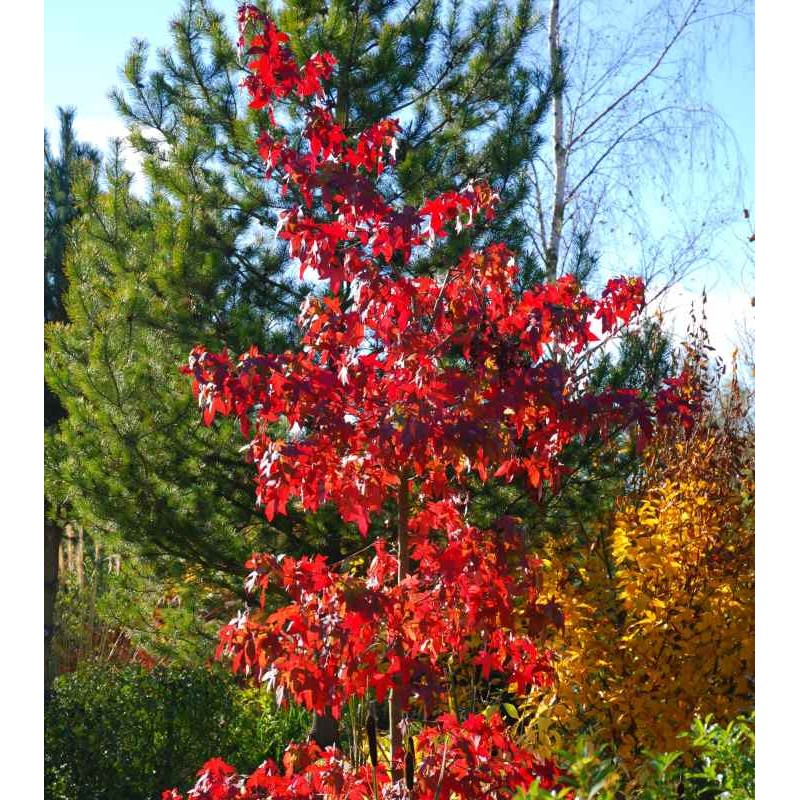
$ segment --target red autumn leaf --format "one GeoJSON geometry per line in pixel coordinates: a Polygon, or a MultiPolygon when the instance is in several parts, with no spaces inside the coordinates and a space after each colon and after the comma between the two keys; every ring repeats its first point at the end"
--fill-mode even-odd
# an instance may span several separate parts
{"type": "MultiPolygon", "coordinates": [[[[374,179],[393,164],[400,123],[386,119],[351,138],[337,124],[324,90],[336,63],[328,54],[316,54],[300,65],[287,38],[260,10],[245,5],[238,14],[250,59],[245,83],[255,108],[267,108],[272,124],[257,142],[267,173],[300,200],[281,213],[278,233],[298,260],[300,277],[312,268],[329,286],[328,296],[308,298],[299,317],[299,351],[264,355],[255,346],[237,360],[196,346],[186,367],[206,425],[218,414],[238,419],[256,475],[256,497],[269,521],[287,512],[290,502],[310,512],[329,502],[367,538],[373,515],[396,512],[411,564],[407,571],[397,542],[374,537],[367,566],[331,565],[323,557],[292,559],[262,553],[248,561],[247,591],[283,591],[288,602],[271,613],[242,614],[221,630],[218,656],[230,657],[234,671],[266,684],[281,699],[290,697],[312,711],[339,716],[352,697],[389,696],[400,714],[415,710],[429,721],[418,736],[414,799],[508,797],[537,777],[545,788],[554,787],[558,770],[513,742],[499,717],[434,715],[448,705],[451,663],[478,666],[485,681],[498,675],[518,693],[551,681],[551,655],[536,645],[544,626],[563,627],[563,615],[555,599],[540,605],[541,563],[528,553],[519,522],[503,516],[485,531],[470,524],[465,502],[472,480],[523,479],[535,497],[559,490],[565,448],[593,434],[606,438],[636,424],[643,445],[656,424],[676,415],[690,427],[698,398],[687,375],[668,382],[651,410],[634,390],[589,391],[570,369],[594,338],[589,326],[597,319],[606,333],[627,324],[643,307],[644,287],[639,279],[613,278],[595,300],[582,290],[574,275],[517,292],[514,254],[501,243],[465,252],[442,276],[417,278],[398,274],[398,266],[482,217],[491,220],[498,199],[491,186],[479,183],[400,209],[380,194],[374,179]],[[292,95],[309,108],[298,146],[294,147],[271,111],[292,95]],[[259,28],[246,42],[244,29],[259,28]]],[[[268,761],[244,782],[221,760],[208,761],[190,797],[292,798],[305,797],[369,798],[393,781],[388,771],[353,767],[338,752],[293,744],[280,768],[268,761]]],[[[402,754],[395,751],[389,771],[402,774],[402,754]]]]}

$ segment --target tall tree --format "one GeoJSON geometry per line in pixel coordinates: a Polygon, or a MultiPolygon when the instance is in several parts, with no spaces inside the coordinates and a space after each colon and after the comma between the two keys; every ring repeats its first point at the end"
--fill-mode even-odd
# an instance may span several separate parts
{"type": "MultiPolygon", "coordinates": [[[[548,0],[544,24],[533,33],[532,60],[549,78],[548,110],[543,120],[549,128],[549,145],[538,149],[528,172],[529,192],[524,219],[531,256],[549,282],[568,272],[590,286],[605,270],[629,269],[645,277],[650,303],[662,290],[688,273],[713,263],[713,238],[727,221],[741,212],[734,195],[736,143],[703,93],[703,62],[709,46],[749,16],[750,3],[735,0],[707,3],[694,0],[613,0],[600,6],[580,0],[548,0]],[[720,167],[730,158],[732,179],[720,182],[720,167]],[[695,182],[694,203],[687,203],[687,181],[695,182]]],[[[572,472],[558,496],[547,496],[544,503],[530,504],[524,496],[507,494],[502,500],[526,518],[535,537],[544,532],[564,532],[586,545],[585,524],[606,515],[642,467],[633,442],[619,440],[610,445],[597,439],[564,454],[572,472]]],[[[625,333],[619,347],[594,346],[582,357],[581,374],[594,388],[634,386],[651,396],[670,366],[672,343],[656,319],[643,319],[625,333]]],[[[484,498],[489,509],[498,497],[484,498]]]]}
{"type": "Polygon", "coordinates": [[[737,142],[703,92],[703,64],[710,47],[721,40],[737,19],[752,15],[750,0],[642,0],[602,3],[602,7],[582,0],[548,0],[546,32],[537,41],[553,83],[548,118],[551,129],[549,148],[542,148],[530,171],[532,201],[528,217],[530,245],[551,279],[582,264],[590,268],[592,253],[613,251],[662,285],[710,262],[712,236],[742,212],[737,197],[737,142]],[[733,177],[721,180],[722,164],[733,177]]]}
{"type": "MultiPolygon", "coordinates": [[[[239,421],[256,474],[257,496],[269,521],[295,504],[311,511],[328,502],[370,542],[370,566],[261,553],[249,560],[248,590],[286,592],[289,601],[273,614],[245,613],[223,629],[219,651],[233,655],[233,668],[318,711],[329,707],[337,717],[354,698],[389,699],[387,767],[378,763],[375,720],[367,728],[372,769],[346,762],[336,751],[296,745],[287,749],[285,776],[269,761],[246,781],[216,758],[206,764],[191,795],[305,797],[310,792],[342,799],[381,795],[413,798],[507,798],[537,777],[552,789],[550,769],[509,739],[498,713],[476,714],[475,697],[458,697],[450,681],[461,670],[499,673],[516,693],[548,681],[551,663],[536,646],[539,560],[530,556],[514,519],[503,515],[482,531],[471,514],[468,476],[473,470],[482,482],[498,478],[538,494],[545,483],[556,490],[564,469],[559,457],[566,443],[636,424],[643,444],[654,430],[653,410],[631,389],[594,393],[574,377],[571,364],[593,339],[592,320],[606,333],[622,326],[644,305],[641,279],[611,279],[597,301],[588,296],[572,276],[514,293],[515,256],[502,242],[464,250],[442,275],[409,277],[405,268],[421,252],[495,211],[497,197],[485,182],[429,198],[419,207],[393,204],[374,183],[393,164],[399,123],[384,119],[354,137],[345,136],[325,87],[337,61],[325,52],[298,62],[272,20],[247,6],[239,11],[243,30],[252,22],[250,90],[255,107],[266,106],[274,121],[260,138],[262,158],[296,191],[296,201],[280,215],[278,232],[304,269],[315,269],[330,291],[307,302],[298,318],[304,348],[296,353],[263,353],[255,346],[237,360],[196,346],[184,371],[192,376],[204,423],[229,414],[239,421]],[[290,143],[280,122],[286,97],[312,98],[298,143],[290,143]],[[274,429],[279,421],[291,423],[289,437],[274,429]]],[[[676,379],[655,404],[659,422],[673,409],[688,413],[676,379]]]]}
{"type": "MultiPolygon", "coordinates": [[[[73,188],[79,171],[87,167],[95,167],[100,159],[98,151],[90,145],[76,141],[74,130],[75,108],[61,106],[58,110],[59,126],[59,150],[57,156],[51,149],[47,130],[44,136],[44,322],[65,321],[63,298],[66,288],[65,263],[70,223],[80,214],[73,188]]],[[[49,427],[60,419],[64,412],[57,399],[45,384],[45,427],[49,427]]]]}
{"type": "MultiPolygon", "coordinates": [[[[48,380],[69,412],[48,452],[48,493],[55,503],[69,501],[73,515],[99,532],[122,536],[174,573],[194,563],[226,587],[244,557],[257,546],[300,552],[310,540],[323,543],[332,556],[341,551],[348,530],[325,515],[293,515],[267,525],[252,507],[252,492],[231,428],[200,429],[175,367],[198,341],[240,352],[252,342],[273,350],[297,346],[288,323],[308,290],[287,274],[287,249],[267,234],[288,202],[275,182],[267,182],[255,142],[266,123],[265,112],[249,109],[238,85],[245,74],[223,16],[202,0],[188,0],[172,24],[173,46],[159,54],[159,66],[148,70],[146,44],[135,42],[124,68],[125,86],[112,97],[129,130],[129,146],[143,158],[145,194],[135,194],[118,143],[108,158],[102,190],[84,182],[79,199],[88,212],[76,225],[76,245],[68,260],[67,324],[56,321],[48,327],[48,380]]],[[[463,236],[507,237],[513,244],[527,185],[519,179],[539,146],[535,123],[543,104],[531,72],[523,66],[534,19],[527,0],[515,5],[487,1],[468,10],[458,3],[446,9],[436,2],[360,1],[330,3],[286,2],[278,13],[300,54],[330,49],[345,66],[333,91],[341,101],[340,120],[348,134],[357,133],[384,116],[398,116],[403,124],[398,139],[399,168],[391,186],[398,202],[417,202],[448,183],[464,187],[470,179],[486,179],[504,191],[503,215],[463,236]]],[[[288,106],[290,130],[301,103],[288,106]]],[[[436,270],[439,261],[418,268],[436,270]]]]}
{"type": "MultiPolygon", "coordinates": [[[[90,145],[76,141],[73,127],[75,108],[59,108],[59,152],[56,156],[51,149],[46,130],[44,137],[44,322],[65,321],[63,298],[66,288],[65,263],[71,223],[80,215],[73,188],[79,173],[92,173],[99,159],[97,151],[90,145]]],[[[58,554],[62,532],[55,508],[49,515],[45,498],[44,541],[44,658],[45,692],[49,689],[55,670],[52,654],[52,642],[55,629],[55,605],[58,583],[58,554]]],[[[44,429],[52,428],[64,415],[66,411],[46,382],[44,388],[44,429]]]]}

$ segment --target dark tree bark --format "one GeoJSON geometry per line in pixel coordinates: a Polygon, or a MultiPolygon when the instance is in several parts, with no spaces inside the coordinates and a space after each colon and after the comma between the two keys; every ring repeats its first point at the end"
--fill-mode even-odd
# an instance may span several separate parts
{"type": "Polygon", "coordinates": [[[45,517],[44,532],[44,678],[45,699],[48,699],[53,680],[57,671],[57,667],[52,650],[52,646],[55,629],[55,603],[58,580],[58,558],[62,532],[59,526],[45,517]]]}
{"type": "Polygon", "coordinates": [[[309,736],[312,740],[322,748],[337,744],[339,740],[339,721],[329,714],[321,715],[314,714],[312,726],[309,736]]]}

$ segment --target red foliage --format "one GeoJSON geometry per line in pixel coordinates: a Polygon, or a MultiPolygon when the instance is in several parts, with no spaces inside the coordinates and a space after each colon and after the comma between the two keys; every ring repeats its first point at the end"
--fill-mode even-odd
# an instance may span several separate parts
{"type": "MultiPolygon", "coordinates": [[[[328,53],[297,64],[285,35],[253,6],[239,11],[240,24],[261,26],[249,45],[251,107],[268,109],[272,127],[257,140],[267,170],[296,202],[280,216],[278,232],[301,267],[330,282],[330,295],[307,298],[299,319],[303,334],[300,353],[263,354],[254,348],[237,359],[196,346],[186,366],[207,425],[219,414],[237,417],[257,472],[257,500],[270,520],[294,501],[310,512],[329,502],[366,537],[374,515],[392,498],[412,497],[406,529],[411,570],[400,564],[390,541],[374,539],[372,562],[362,575],[345,572],[320,556],[296,559],[257,553],[247,565],[249,591],[285,591],[289,603],[272,614],[243,614],[223,629],[218,653],[231,655],[233,668],[316,711],[339,715],[348,697],[373,694],[380,703],[391,689],[394,704],[429,721],[417,737],[418,760],[404,783],[397,762],[391,772],[350,768],[337,751],[291,746],[282,772],[270,761],[245,780],[218,761],[207,762],[189,798],[373,797],[374,781],[384,797],[508,797],[535,778],[552,785],[554,768],[515,746],[498,717],[442,715],[447,661],[479,667],[484,679],[499,672],[509,689],[521,692],[551,679],[549,655],[535,646],[543,625],[564,623],[554,603],[538,603],[539,561],[527,554],[514,520],[502,517],[489,531],[470,526],[466,516],[468,475],[526,481],[535,494],[557,489],[564,469],[559,458],[566,444],[595,433],[608,436],[636,422],[645,439],[653,427],[653,413],[631,389],[589,394],[568,367],[593,339],[593,320],[608,334],[628,322],[643,306],[643,285],[639,279],[612,279],[596,301],[582,290],[574,276],[516,292],[514,255],[501,243],[465,252],[443,277],[407,277],[402,270],[417,252],[482,217],[492,219],[497,197],[489,185],[477,184],[432,198],[418,209],[394,204],[380,194],[374,179],[393,163],[400,123],[387,119],[350,138],[337,124],[323,89],[336,64],[328,53]],[[308,114],[299,146],[293,147],[275,119],[273,106],[293,94],[308,114]],[[288,435],[277,436],[276,422],[288,426],[288,435]]],[[[656,410],[669,414],[682,402],[678,384],[668,387],[656,410]]]]}
{"type": "Polygon", "coordinates": [[[271,585],[284,589],[292,602],[270,615],[264,622],[256,622],[243,615],[222,630],[218,654],[231,654],[233,670],[255,676],[276,691],[280,701],[287,693],[310,709],[322,713],[328,708],[338,717],[349,696],[364,697],[371,688],[380,703],[392,688],[404,708],[416,703],[427,717],[443,704],[448,656],[454,656],[459,663],[474,663],[482,668],[484,679],[492,672],[503,674],[520,693],[551,678],[549,655],[539,652],[529,629],[529,616],[536,608],[539,561],[525,554],[518,532],[481,531],[471,527],[447,527],[446,513],[457,521],[461,518],[452,503],[433,504],[411,520],[411,557],[416,566],[413,572],[397,583],[397,561],[381,538],[374,543],[376,554],[364,576],[347,575],[329,567],[323,557],[292,559],[259,554],[249,562],[248,589],[265,591],[271,585]],[[439,541],[432,535],[431,525],[444,532],[439,541]],[[438,504],[442,514],[433,514],[438,504]]]}
{"type": "MultiPolygon", "coordinates": [[[[186,796],[186,800],[283,800],[334,798],[345,800],[375,800],[374,788],[384,800],[434,800],[439,797],[472,800],[477,797],[510,800],[519,788],[526,788],[536,779],[544,789],[553,788],[558,778],[558,769],[514,745],[498,714],[487,720],[483,715],[471,715],[462,724],[452,714],[445,714],[423,730],[418,739],[418,749],[427,754],[416,767],[412,788],[404,783],[394,783],[382,764],[374,772],[370,766],[351,767],[341,753],[334,748],[321,749],[314,744],[290,745],[284,756],[282,771],[272,759],[266,761],[248,777],[238,776],[232,768],[217,758],[207,762],[198,773],[199,780],[186,796]]],[[[162,793],[162,800],[185,800],[175,789],[162,793]]]]}

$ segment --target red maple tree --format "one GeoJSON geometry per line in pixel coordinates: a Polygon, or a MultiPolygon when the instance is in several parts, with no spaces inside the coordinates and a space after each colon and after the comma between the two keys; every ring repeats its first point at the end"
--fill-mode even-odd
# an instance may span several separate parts
{"type": "Polygon", "coordinates": [[[498,715],[460,715],[448,700],[448,676],[453,664],[469,665],[485,678],[500,676],[509,691],[522,693],[551,679],[550,654],[540,649],[542,620],[558,618],[538,596],[541,563],[527,552],[517,520],[502,516],[487,530],[469,523],[468,477],[527,482],[534,493],[557,489],[564,470],[559,457],[567,443],[598,433],[605,437],[635,423],[646,439],[656,417],[677,409],[681,385],[666,387],[653,413],[632,389],[588,393],[567,366],[594,339],[593,322],[606,334],[627,323],[643,306],[643,282],[625,277],[610,281],[598,300],[587,295],[572,276],[517,292],[514,255],[501,243],[465,252],[442,276],[410,277],[405,265],[481,215],[491,219],[497,198],[489,185],[477,184],[433,198],[417,208],[395,204],[380,193],[376,179],[393,161],[400,125],[385,119],[352,138],[337,123],[325,87],[337,64],[330,54],[316,54],[302,65],[294,58],[287,38],[261,11],[246,5],[239,10],[241,36],[258,27],[247,43],[251,107],[267,109],[270,125],[257,142],[268,171],[297,202],[281,213],[278,231],[304,272],[311,269],[330,286],[325,296],[308,296],[298,320],[302,333],[300,352],[260,353],[255,347],[237,359],[196,346],[186,367],[207,424],[218,414],[237,417],[257,472],[257,500],[270,520],[294,501],[310,512],[329,502],[366,537],[379,514],[391,508],[397,533],[371,540],[372,560],[363,572],[316,558],[255,554],[247,564],[249,592],[283,591],[289,602],[271,614],[243,614],[222,630],[218,654],[230,655],[233,669],[266,684],[281,701],[289,696],[311,710],[338,716],[350,697],[388,701],[390,752],[387,765],[379,763],[371,721],[371,766],[349,766],[337,749],[291,744],[281,769],[269,760],[247,779],[216,758],[206,763],[189,798],[411,797],[506,798],[535,779],[549,787],[558,773],[553,766],[516,746],[498,715]],[[308,110],[299,145],[293,147],[274,110],[292,95],[308,110]]]}

